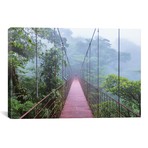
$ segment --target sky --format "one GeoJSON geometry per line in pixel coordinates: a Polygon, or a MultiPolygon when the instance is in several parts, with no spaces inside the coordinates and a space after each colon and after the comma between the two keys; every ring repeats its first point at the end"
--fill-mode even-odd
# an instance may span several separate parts
{"type": "MultiPolygon", "coordinates": [[[[141,44],[141,33],[140,29],[120,29],[120,34],[121,38],[126,39],[130,41],[135,43],[136,44],[140,46],[141,44]]],[[[101,37],[109,39],[111,43],[113,46],[113,47],[117,46],[115,44],[116,41],[118,36],[117,37],[118,33],[118,29],[99,29],[99,33],[101,37]]],[[[71,30],[73,33],[73,35],[71,36],[76,37],[80,37],[91,38],[92,34],[94,30],[95,29],[90,29],[84,28],[86,29],[79,28],[81,29],[77,28],[71,28],[71,30]]],[[[95,37],[97,34],[98,33],[95,33],[95,37]]]]}

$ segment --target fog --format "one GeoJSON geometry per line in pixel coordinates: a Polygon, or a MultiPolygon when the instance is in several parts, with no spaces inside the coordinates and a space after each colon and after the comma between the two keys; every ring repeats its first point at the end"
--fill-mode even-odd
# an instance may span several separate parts
{"type": "MultiPolygon", "coordinates": [[[[140,33],[141,35],[140,29],[120,29],[120,34],[122,39],[125,39],[130,41],[134,43],[135,44],[140,46],[141,44],[140,33]]],[[[112,47],[116,47],[117,33],[118,30],[116,29],[99,29],[100,35],[101,37],[106,38],[112,43],[112,47]]],[[[70,28],[70,29],[72,32],[72,36],[75,37],[91,38],[92,34],[94,29],[90,29],[84,28],[86,29],[78,28],[70,28]]],[[[96,37],[96,34],[95,35],[96,37]]]]}
{"type": "MultiPolygon", "coordinates": [[[[140,35],[141,33],[139,29],[120,29],[120,39],[121,61],[120,68],[121,76],[125,77],[131,80],[140,80],[141,78],[141,42],[140,35]]],[[[80,28],[81,29],[75,28],[69,28],[65,29],[60,29],[62,33],[62,36],[66,38],[69,45],[67,49],[67,53],[70,59],[71,64],[74,71],[74,72],[78,72],[79,71],[81,66],[88,47],[90,39],[91,39],[94,29],[80,28]]],[[[117,58],[118,54],[117,49],[118,51],[118,29],[99,29],[100,43],[100,69],[102,69],[101,73],[102,77],[103,75],[114,74],[118,75],[118,62],[117,58]]],[[[97,50],[97,46],[98,38],[97,40],[98,33],[96,29],[96,32],[94,36],[91,49],[92,51],[92,56],[91,60],[92,68],[91,67],[92,74],[95,75],[97,74],[93,74],[96,71],[97,67],[96,62],[97,64],[96,56],[97,50]]]]}

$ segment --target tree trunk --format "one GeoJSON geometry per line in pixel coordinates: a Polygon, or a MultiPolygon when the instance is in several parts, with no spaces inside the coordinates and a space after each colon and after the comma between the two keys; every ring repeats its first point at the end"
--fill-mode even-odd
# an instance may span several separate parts
{"type": "Polygon", "coordinates": [[[14,66],[11,66],[9,63],[8,70],[8,87],[9,91],[8,89],[9,95],[10,98],[11,96],[11,90],[15,95],[16,97],[17,95],[17,99],[22,102],[24,102],[23,97],[23,91],[20,87],[17,72],[16,74],[16,70],[14,66]],[[12,84],[11,83],[12,80],[12,84]],[[12,87],[10,86],[12,85],[12,87]]]}

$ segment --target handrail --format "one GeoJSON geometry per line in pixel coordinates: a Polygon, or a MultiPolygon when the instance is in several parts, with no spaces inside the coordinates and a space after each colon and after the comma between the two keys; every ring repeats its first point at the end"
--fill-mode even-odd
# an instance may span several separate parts
{"type": "MultiPolygon", "coordinates": [[[[22,119],[24,117],[30,112],[37,106],[41,103],[53,93],[53,91],[51,92],[41,100],[38,102],[30,109],[24,114],[19,118],[22,119]]],[[[65,85],[63,84],[61,85],[54,90],[56,91],[62,87],[63,86],[65,85]]]]}
{"type": "MultiPolygon", "coordinates": [[[[104,91],[104,90],[99,89],[101,88],[97,88],[86,81],[87,80],[81,79],[79,77],[80,82],[83,81],[89,85],[92,86],[90,87],[94,89],[99,93],[97,94],[102,93],[108,98],[108,99],[114,101],[114,102],[122,107],[133,114],[137,117],[140,117],[140,115],[136,113],[135,113],[130,109],[128,108],[124,105],[120,103],[112,97],[110,96],[108,96],[110,95],[105,92],[104,91]]],[[[84,89],[83,86],[82,88],[84,89]]],[[[81,83],[81,85],[82,85],[82,84],[81,83]]]]}
{"type": "MultiPolygon", "coordinates": [[[[71,86],[71,80],[70,78],[69,80],[65,81],[65,83],[59,86],[55,89],[54,88],[51,92],[38,102],[31,108],[19,118],[22,119],[26,116],[32,111],[40,104],[55,92],[59,90],[63,87],[65,86],[65,88],[68,82],[69,82],[71,86]]],[[[44,107],[45,108],[47,106],[50,101],[48,101],[39,111],[34,117],[35,118],[40,114],[44,107]]],[[[70,86],[68,86],[68,90],[69,88],[70,86]]],[[[65,91],[64,93],[66,93],[65,91]]]]}

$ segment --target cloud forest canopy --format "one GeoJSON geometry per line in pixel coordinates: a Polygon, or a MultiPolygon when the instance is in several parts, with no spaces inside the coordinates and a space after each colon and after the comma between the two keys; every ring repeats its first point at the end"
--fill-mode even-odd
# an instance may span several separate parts
{"type": "MultiPolygon", "coordinates": [[[[122,34],[126,34],[121,30],[120,38],[120,94],[119,92],[118,61],[119,56],[117,48],[118,43],[117,36],[114,42],[109,39],[102,36],[100,28],[99,39],[97,30],[90,45],[90,42],[92,34],[88,38],[88,34],[83,36],[76,36],[74,30],[75,29],[62,28],[58,29],[52,28],[10,28],[8,31],[8,85],[9,117],[14,118],[19,118],[45,97],[48,96],[45,100],[36,107],[31,113],[26,116],[26,118],[32,118],[35,116],[39,118],[59,117],[61,111],[65,102],[66,96],[70,87],[71,81],[69,81],[72,76],[78,76],[83,79],[82,84],[85,95],[90,105],[92,111],[95,117],[111,117],[118,116],[116,105],[119,95],[120,97],[120,102],[124,107],[120,106],[120,112],[127,116],[134,116],[134,114],[140,114],[141,108],[141,69],[140,65],[141,59],[140,55],[141,51],[140,46],[131,41],[126,38],[122,38],[122,34]],[[99,99],[98,94],[100,97],[104,94],[104,101],[97,102],[93,101],[95,98],[99,99]],[[133,113],[132,115],[127,112],[126,108],[130,109],[133,113]],[[112,97],[114,98],[114,103],[110,100],[107,100],[112,97]],[[107,109],[110,104],[113,108],[107,109]],[[86,54],[89,46],[88,55],[86,54]],[[86,57],[85,63],[84,60],[85,55],[86,57]],[[99,92],[95,90],[99,88],[99,92]],[[99,48],[99,56],[98,53],[98,46],[99,48]],[[100,114],[97,113],[99,109],[100,114]],[[83,61],[84,65],[82,66],[83,61]],[[105,98],[108,98],[106,101],[105,98]]],[[[114,34],[118,35],[116,29],[114,34]]],[[[130,29],[127,30],[130,34],[130,29]]],[[[106,31],[110,32],[107,28],[106,31]]]]}

